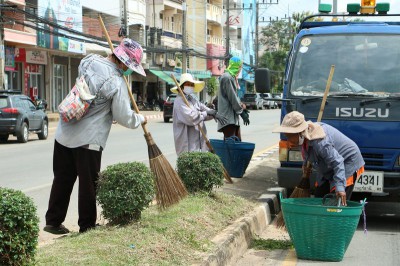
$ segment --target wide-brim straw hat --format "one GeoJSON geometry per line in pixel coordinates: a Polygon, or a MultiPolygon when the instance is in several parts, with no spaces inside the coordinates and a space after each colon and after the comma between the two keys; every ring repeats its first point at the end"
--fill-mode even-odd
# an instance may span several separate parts
{"type": "MultiPolygon", "coordinates": [[[[185,73],[181,75],[179,85],[180,86],[186,82],[190,82],[194,84],[194,92],[199,92],[203,90],[205,85],[204,81],[200,81],[194,80],[193,76],[189,73],[185,73]]],[[[176,86],[170,89],[172,93],[179,93],[178,90],[178,88],[176,86]]]]}
{"type": "Polygon", "coordinates": [[[305,120],[304,115],[297,111],[292,111],[285,116],[281,124],[281,125],[274,129],[273,130],[272,132],[277,133],[298,133],[302,132],[306,129],[308,128],[308,124],[305,120]]]}
{"type": "Polygon", "coordinates": [[[321,139],[325,138],[326,134],[324,130],[320,124],[309,121],[306,122],[303,114],[302,114],[297,111],[292,111],[285,116],[283,120],[281,125],[273,130],[273,132],[278,133],[278,132],[283,133],[301,133],[306,139],[310,140],[321,139]]]}

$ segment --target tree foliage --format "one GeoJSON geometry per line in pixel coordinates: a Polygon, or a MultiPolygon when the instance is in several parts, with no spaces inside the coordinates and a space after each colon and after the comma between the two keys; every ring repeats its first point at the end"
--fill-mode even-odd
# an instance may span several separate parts
{"type": "Polygon", "coordinates": [[[282,90],[281,86],[286,63],[286,59],[296,33],[297,33],[302,20],[313,13],[309,12],[303,12],[301,13],[293,13],[291,19],[279,20],[271,23],[267,26],[262,28],[260,42],[265,46],[265,50],[259,61],[259,67],[268,68],[271,72],[271,79],[273,91],[278,92],[282,90]]]}

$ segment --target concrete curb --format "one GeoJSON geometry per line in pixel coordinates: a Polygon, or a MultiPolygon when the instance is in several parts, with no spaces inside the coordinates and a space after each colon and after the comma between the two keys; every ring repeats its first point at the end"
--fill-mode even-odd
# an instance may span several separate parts
{"type": "Polygon", "coordinates": [[[260,196],[259,201],[261,201],[261,205],[257,207],[250,213],[246,216],[240,218],[231,225],[224,229],[222,232],[212,239],[212,241],[217,247],[213,253],[207,255],[199,265],[204,266],[212,266],[231,265],[234,263],[246,252],[250,245],[252,239],[263,232],[271,222],[273,218],[280,210],[279,197],[279,193],[287,194],[285,188],[270,188],[267,193],[260,196]]]}

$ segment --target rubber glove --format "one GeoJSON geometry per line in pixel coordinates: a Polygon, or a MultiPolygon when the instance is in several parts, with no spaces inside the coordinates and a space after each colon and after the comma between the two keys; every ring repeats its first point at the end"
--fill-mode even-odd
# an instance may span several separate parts
{"type": "Polygon", "coordinates": [[[246,109],[244,109],[240,115],[242,117],[244,124],[245,126],[246,124],[246,126],[250,124],[249,115],[249,111],[246,109]]]}
{"type": "Polygon", "coordinates": [[[222,125],[226,125],[227,123],[227,119],[223,116],[217,113],[217,111],[213,109],[210,109],[206,111],[207,113],[207,115],[213,116],[216,121],[217,122],[218,122],[222,125]]]}

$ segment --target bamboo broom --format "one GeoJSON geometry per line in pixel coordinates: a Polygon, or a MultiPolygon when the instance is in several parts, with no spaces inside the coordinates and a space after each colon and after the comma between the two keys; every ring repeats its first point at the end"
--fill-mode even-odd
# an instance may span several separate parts
{"type": "MultiPolygon", "coordinates": [[[[295,188],[291,194],[289,198],[306,198],[310,197],[310,178],[312,165],[308,160],[307,162],[306,169],[303,170],[303,175],[301,180],[299,184],[295,188]]],[[[317,121],[318,122],[322,121],[322,117],[325,106],[326,100],[330,89],[331,83],[333,76],[335,65],[331,65],[331,67],[324,94],[318,116],[317,121]]],[[[277,215],[276,220],[276,226],[282,230],[286,230],[285,224],[282,212],[281,210],[277,215]]]]}
{"type": "MultiPolygon", "coordinates": [[[[146,124],[142,124],[144,134],[148,147],[149,160],[150,164],[150,168],[155,176],[156,192],[156,200],[158,205],[162,210],[178,202],[188,194],[188,193],[181,179],[157,146],[147,129],[146,124]]],[[[138,115],[140,113],[135,100],[133,96],[128,81],[124,75],[125,84],[126,83],[129,96],[135,111],[138,115]]],[[[105,35],[112,52],[113,50],[113,45],[100,15],[99,14],[99,19],[103,32],[105,35]]]]}
{"type": "MultiPolygon", "coordinates": [[[[204,139],[208,148],[211,153],[215,154],[215,151],[212,146],[203,129],[199,123],[198,128],[201,133],[204,139]]],[[[174,81],[180,94],[184,101],[186,105],[190,108],[190,105],[186,98],[175,77],[174,74],[171,74],[171,77],[174,81]]],[[[229,183],[233,183],[233,182],[229,174],[223,165],[224,177],[229,183]]]]}

